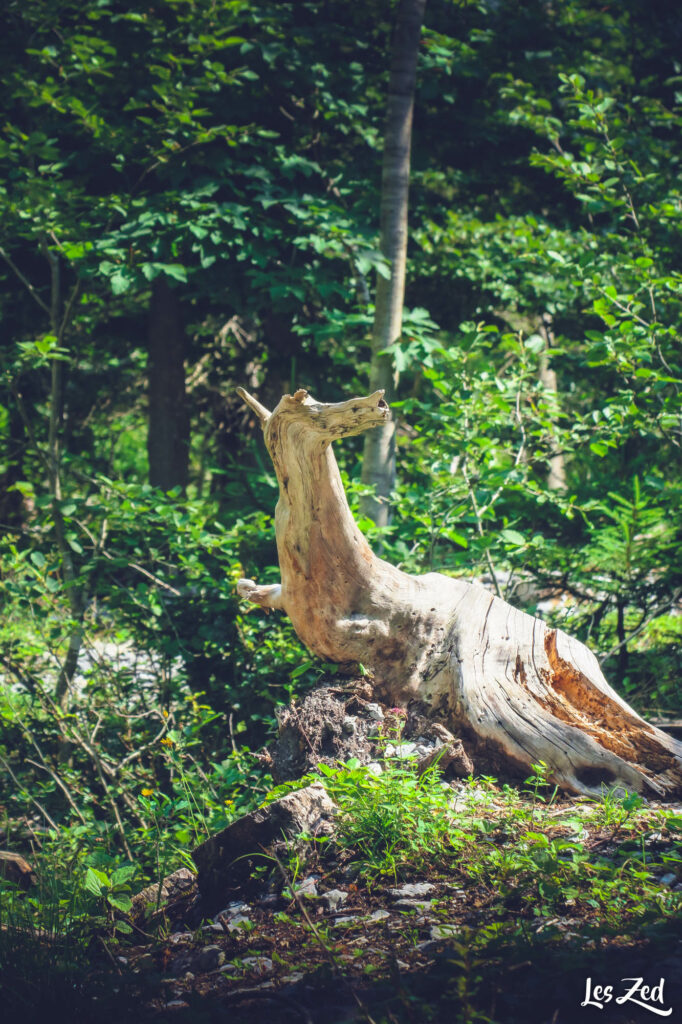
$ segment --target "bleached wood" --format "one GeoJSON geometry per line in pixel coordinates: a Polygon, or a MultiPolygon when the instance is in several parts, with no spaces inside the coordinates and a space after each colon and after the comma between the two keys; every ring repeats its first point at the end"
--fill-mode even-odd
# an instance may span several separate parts
{"type": "Polygon", "coordinates": [[[335,404],[318,403],[304,389],[283,397],[272,414],[240,388],[240,395],[259,416],[281,490],[274,520],[282,585],[259,585],[248,579],[238,583],[239,594],[260,605],[286,611],[303,643],[325,660],[341,663],[361,662],[372,672],[379,695],[396,706],[418,701],[466,739],[475,754],[504,767],[527,773],[539,760],[548,764],[550,780],[570,791],[597,795],[605,784],[660,797],[682,794],[682,744],[640,718],[607,683],[593,654],[580,642],[506,603],[477,584],[436,573],[413,577],[374,555],[352,517],[330,442],[361,432],[385,421],[391,415],[381,392],[335,404]]]}

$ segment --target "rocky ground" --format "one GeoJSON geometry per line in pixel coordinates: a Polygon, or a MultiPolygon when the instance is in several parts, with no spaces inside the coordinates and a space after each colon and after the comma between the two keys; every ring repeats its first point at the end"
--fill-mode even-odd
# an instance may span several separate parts
{"type": "MultiPolygon", "coordinates": [[[[598,908],[587,900],[566,898],[555,915],[540,914],[524,882],[507,879],[503,900],[497,876],[460,872],[457,863],[423,864],[398,876],[363,874],[356,852],[334,842],[336,808],[321,783],[308,783],[234,823],[193,852],[197,873],[184,868],[138,894],[133,901],[131,942],[116,946],[104,937],[93,951],[92,968],[65,1019],[80,1024],[96,1021],[149,1024],[214,1022],[418,1024],[479,1021],[500,1024],[628,1024],[657,1018],[682,1019],[682,932],[679,919],[668,910],[634,936],[631,924],[619,936],[617,922],[602,933],[598,908]],[[649,989],[649,1000],[621,999],[638,976],[649,989]],[[596,986],[613,986],[599,1001],[596,986]]],[[[472,842],[489,843],[503,853],[509,840],[509,804],[498,785],[466,779],[472,767],[466,751],[439,723],[428,723],[414,711],[407,718],[370,700],[372,691],[361,681],[326,686],[281,715],[279,744],[263,755],[279,780],[294,779],[318,766],[354,757],[381,773],[383,757],[407,753],[415,771],[425,771],[438,755],[452,807],[464,802],[484,826],[472,842]]],[[[616,826],[580,800],[559,797],[543,814],[541,832],[550,840],[579,836],[584,850],[621,864],[623,843],[640,841],[629,821],[616,826]]],[[[668,835],[649,829],[643,843],[660,857],[656,884],[664,894],[682,888],[682,874],[668,835]]],[[[60,1020],[61,1007],[44,1007],[39,1019],[60,1020]]],[[[522,828],[533,822],[533,804],[522,828]]]]}
{"type": "MultiPolygon", "coordinates": [[[[435,872],[397,884],[387,880],[369,887],[354,879],[354,871],[337,858],[325,859],[295,881],[285,872],[247,900],[233,900],[205,919],[194,876],[183,870],[171,879],[168,904],[162,914],[168,934],[147,938],[139,931],[139,943],[120,952],[115,958],[121,984],[135,1000],[140,1020],[171,1021],[320,1022],[372,1021],[378,1022],[485,1021],[566,1024],[581,1020],[624,1024],[653,1018],[652,1010],[626,1004],[582,1007],[587,980],[616,986],[614,998],[626,991],[620,979],[640,976],[651,986],[665,978],[665,1009],[673,1007],[672,1021],[682,1010],[682,943],[673,930],[657,940],[584,939],[585,912],[549,919],[522,912],[527,924],[526,942],[499,947],[498,955],[481,955],[476,936],[499,919],[496,894],[485,883],[463,886],[457,879],[435,872]]],[[[608,834],[592,835],[594,845],[608,840],[608,834]]]]}

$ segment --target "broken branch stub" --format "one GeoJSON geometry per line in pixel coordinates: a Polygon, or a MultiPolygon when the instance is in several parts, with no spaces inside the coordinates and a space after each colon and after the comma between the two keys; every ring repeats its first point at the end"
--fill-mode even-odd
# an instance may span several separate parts
{"type": "MultiPolygon", "coordinates": [[[[260,586],[250,579],[238,582],[239,594],[262,606],[286,611],[305,646],[325,660],[339,663],[360,662],[372,671],[379,696],[388,703],[404,706],[417,703],[461,736],[475,756],[510,774],[527,774],[532,764],[545,761],[551,781],[570,791],[598,796],[605,784],[661,798],[682,794],[682,744],[645,721],[608,685],[593,654],[580,642],[506,603],[477,584],[432,572],[415,578],[374,555],[352,517],[330,442],[374,427],[391,415],[381,393],[333,404],[319,403],[301,389],[293,396],[285,395],[271,414],[259,416],[279,483],[275,524],[282,584],[260,586]]],[[[263,407],[240,389],[241,396],[255,410],[263,407]]]]}

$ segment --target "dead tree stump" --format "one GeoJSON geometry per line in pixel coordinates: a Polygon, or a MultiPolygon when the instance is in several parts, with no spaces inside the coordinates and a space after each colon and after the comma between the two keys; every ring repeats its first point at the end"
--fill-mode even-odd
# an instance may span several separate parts
{"type": "Polygon", "coordinates": [[[364,664],[372,673],[379,698],[395,706],[417,703],[504,771],[529,773],[531,764],[545,761],[552,782],[571,792],[598,795],[604,786],[618,786],[660,799],[682,794],[682,744],[644,720],[608,685],[593,654],[580,642],[513,607],[475,583],[432,573],[417,577],[406,574],[373,554],[351,515],[331,444],[334,440],[359,433],[384,422],[390,414],[381,392],[335,404],[318,403],[304,389],[283,397],[272,414],[243,389],[237,391],[259,418],[281,489],[274,520],[282,584],[261,586],[246,578],[238,583],[238,594],[262,606],[286,611],[305,646],[327,661],[364,664]]]}

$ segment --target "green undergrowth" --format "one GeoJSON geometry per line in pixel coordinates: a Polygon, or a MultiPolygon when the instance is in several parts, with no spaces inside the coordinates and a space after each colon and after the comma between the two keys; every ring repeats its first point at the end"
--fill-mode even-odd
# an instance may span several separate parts
{"type": "MultiPolygon", "coordinates": [[[[451,946],[452,977],[471,987],[456,997],[475,1004],[474,991],[489,970],[525,957],[543,959],[557,950],[603,949],[609,943],[633,945],[647,938],[665,942],[679,926],[682,872],[682,815],[679,808],[648,804],[635,794],[613,789],[594,799],[561,797],[547,781],[547,767],[539,763],[522,786],[512,787],[487,776],[446,783],[436,763],[419,777],[409,758],[386,757],[380,774],[353,761],[334,767],[321,765],[317,773],[271,791],[270,799],[315,780],[321,781],[339,808],[334,838],[308,838],[292,845],[289,860],[272,872],[284,870],[293,889],[305,871],[322,869],[328,887],[339,885],[377,903],[385,887],[406,881],[431,881],[436,887],[432,910],[451,946]]],[[[30,980],[40,974],[41,1005],[68,990],[89,998],[94,981],[130,946],[146,940],[130,922],[131,897],[150,876],[138,864],[107,856],[96,844],[73,851],[71,836],[47,829],[33,864],[39,882],[26,892],[5,881],[0,882],[0,993],[10,1006],[36,1008],[30,980]]],[[[164,824],[162,803],[153,809],[150,797],[142,797],[147,815],[156,814],[157,877],[189,860],[188,851],[209,824],[202,816],[202,792],[192,777],[183,777],[182,759],[175,761],[180,790],[185,789],[187,841],[184,850],[171,816],[164,824]]],[[[311,948],[322,938],[334,950],[333,921],[319,920],[311,948]]],[[[407,914],[405,926],[416,947],[421,935],[407,914]]],[[[158,934],[162,937],[169,923],[162,919],[158,934]]],[[[309,927],[302,916],[297,927],[309,927]]]]}
{"type": "Polygon", "coordinates": [[[352,762],[341,768],[320,767],[322,781],[340,808],[332,851],[353,864],[359,883],[370,888],[416,877],[440,878],[459,883],[465,892],[474,887],[480,900],[487,905],[486,919],[517,919],[515,926],[522,929],[541,919],[561,921],[565,931],[639,937],[652,925],[678,918],[682,902],[682,892],[675,889],[682,880],[682,809],[650,805],[639,796],[620,789],[606,790],[597,798],[559,799],[556,789],[547,782],[547,767],[540,762],[520,789],[486,778],[472,778],[454,788],[444,782],[436,764],[419,778],[403,759],[387,759],[380,775],[352,762]]]}

